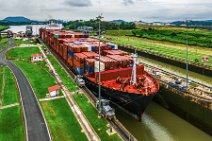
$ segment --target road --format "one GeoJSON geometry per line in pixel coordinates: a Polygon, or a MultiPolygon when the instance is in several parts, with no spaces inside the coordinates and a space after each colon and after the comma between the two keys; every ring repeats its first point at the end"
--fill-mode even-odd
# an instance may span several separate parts
{"type": "Polygon", "coordinates": [[[40,107],[37,99],[27,79],[21,70],[15,65],[11,62],[5,59],[5,53],[6,53],[8,49],[13,47],[13,43],[10,41],[9,41],[10,46],[2,51],[0,54],[0,64],[2,64],[6,65],[11,69],[14,74],[17,81],[21,97],[22,101],[22,107],[25,120],[26,133],[27,139],[29,141],[51,141],[51,139],[50,135],[48,131],[48,128],[46,124],[40,107]]]}

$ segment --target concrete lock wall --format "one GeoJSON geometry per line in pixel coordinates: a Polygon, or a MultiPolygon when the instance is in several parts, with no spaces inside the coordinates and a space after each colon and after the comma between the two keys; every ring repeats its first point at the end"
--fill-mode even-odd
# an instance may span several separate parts
{"type": "MultiPolygon", "coordinates": [[[[185,68],[186,66],[185,62],[180,62],[180,61],[167,58],[161,56],[153,55],[155,54],[150,54],[147,52],[139,51],[139,50],[137,51],[138,55],[142,56],[155,60],[159,61],[172,65],[182,68],[185,68]]],[[[197,73],[209,76],[212,76],[212,70],[205,68],[203,68],[203,67],[190,64],[189,65],[189,70],[190,70],[197,73]]],[[[134,48],[131,48],[123,46],[119,46],[119,50],[120,48],[121,50],[129,52],[134,53],[134,48]]]]}
{"type": "Polygon", "coordinates": [[[190,101],[191,100],[180,95],[175,93],[175,92],[161,86],[161,88],[158,94],[154,97],[154,101],[155,101],[170,111],[173,112],[182,118],[199,128],[209,134],[212,135],[212,121],[211,119],[212,115],[212,111],[202,106],[201,105],[190,101]]]}

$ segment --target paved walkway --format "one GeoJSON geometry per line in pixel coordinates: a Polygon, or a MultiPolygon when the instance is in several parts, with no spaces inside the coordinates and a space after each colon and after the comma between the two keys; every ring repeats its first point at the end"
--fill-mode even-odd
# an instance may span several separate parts
{"type": "Polygon", "coordinates": [[[18,104],[20,103],[15,103],[13,104],[12,104],[4,106],[0,106],[0,110],[12,107],[20,105],[18,104]]]}
{"type": "MultiPolygon", "coordinates": [[[[89,122],[81,110],[75,102],[71,96],[68,95],[73,94],[76,92],[70,93],[68,90],[64,85],[61,85],[62,90],[61,90],[64,96],[68,102],[68,103],[72,110],[74,114],[80,123],[80,124],[84,130],[87,136],[90,141],[100,141],[100,138],[99,137],[93,128],[90,124],[89,122]]],[[[39,48],[42,53],[43,54],[46,61],[49,66],[49,67],[52,71],[58,83],[61,84],[62,81],[61,80],[59,76],[56,72],[53,66],[49,60],[41,47],[40,45],[39,48]]]]}
{"type": "Polygon", "coordinates": [[[35,44],[22,44],[17,47],[24,47],[22,48],[29,47],[37,47],[37,45],[35,44]]]}
{"type": "Polygon", "coordinates": [[[59,99],[64,98],[64,96],[57,96],[55,97],[51,97],[47,98],[39,99],[39,101],[49,101],[59,99]]]}
{"type": "Polygon", "coordinates": [[[0,52],[0,64],[7,65],[12,71],[16,79],[18,86],[21,98],[21,103],[23,111],[24,117],[25,122],[26,134],[27,141],[51,141],[51,137],[46,123],[41,110],[39,103],[33,90],[28,80],[21,70],[15,65],[11,62],[6,60],[5,57],[5,55],[8,49],[14,47],[14,43],[11,41],[9,41],[9,47],[2,50],[2,52],[0,52]]]}

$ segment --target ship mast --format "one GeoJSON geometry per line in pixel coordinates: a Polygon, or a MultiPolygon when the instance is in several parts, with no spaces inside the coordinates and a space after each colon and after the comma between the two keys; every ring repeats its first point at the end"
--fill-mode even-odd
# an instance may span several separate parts
{"type": "Polygon", "coordinates": [[[133,75],[132,78],[132,83],[133,85],[137,84],[137,72],[136,68],[137,58],[137,54],[135,49],[135,53],[132,55],[133,61],[133,68],[132,72],[133,70],[132,75],[133,75]]]}

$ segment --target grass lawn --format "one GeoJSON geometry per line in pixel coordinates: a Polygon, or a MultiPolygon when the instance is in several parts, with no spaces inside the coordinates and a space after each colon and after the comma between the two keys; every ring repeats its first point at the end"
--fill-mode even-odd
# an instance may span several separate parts
{"type": "Polygon", "coordinates": [[[105,32],[106,35],[119,36],[132,35],[133,35],[132,32],[132,30],[106,30],[106,34],[105,32]]]}
{"type": "MultiPolygon", "coordinates": [[[[156,42],[139,38],[133,37],[126,37],[122,36],[118,37],[111,36],[110,42],[111,41],[112,41],[119,44],[127,45],[131,45],[136,47],[139,49],[149,51],[154,53],[163,55],[168,57],[172,57],[185,60],[186,57],[185,46],[173,45],[168,44],[161,42],[156,42]]],[[[201,60],[202,56],[207,56],[211,54],[212,52],[212,50],[210,49],[201,49],[201,51],[198,47],[198,50],[192,47],[191,49],[189,46],[189,61],[198,64],[203,64],[212,67],[212,57],[210,58],[208,63],[203,63],[201,60]],[[199,61],[196,61],[197,60],[199,61]]]]}
{"type": "Polygon", "coordinates": [[[65,85],[68,89],[70,91],[75,91],[79,89],[73,81],[65,71],[62,67],[57,61],[54,56],[50,55],[48,55],[48,58],[54,67],[56,71],[65,85]]]}
{"type": "Polygon", "coordinates": [[[18,102],[18,90],[17,88],[15,79],[11,71],[8,67],[5,67],[5,82],[4,93],[2,103],[3,106],[13,104],[17,102],[18,102]]]}
{"type": "Polygon", "coordinates": [[[7,38],[2,38],[4,39],[0,39],[0,51],[5,48],[9,46],[8,41],[7,43],[7,38]]]}
{"type": "Polygon", "coordinates": [[[17,46],[23,44],[36,44],[32,41],[30,40],[26,40],[18,39],[20,40],[15,40],[15,43],[17,46]]]}
{"type": "Polygon", "coordinates": [[[7,58],[11,60],[16,60],[14,61],[17,66],[22,69],[22,70],[29,80],[32,86],[33,87],[38,98],[45,98],[47,93],[48,93],[48,87],[56,85],[56,82],[54,78],[49,72],[49,70],[44,61],[36,63],[32,63],[29,61],[32,53],[33,54],[40,53],[39,49],[34,47],[30,47],[32,48],[16,48],[9,51],[8,50],[7,57],[7,58]]]}
{"type": "MultiPolygon", "coordinates": [[[[17,106],[9,108],[1,110],[0,111],[0,141],[25,141],[25,132],[23,119],[22,112],[20,106],[17,106]]],[[[0,67],[0,95],[3,100],[2,103],[3,106],[11,104],[18,102],[18,91],[16,85],[15,79],[12,74],[8,67],[0,67]],[[2,90],[3,74],[5,78],[4,96],[1,95],[2,90]]]]}
{"type": "Polygon", "coordinates": [[[6,26],[4,26],[0,25],[0,30],[2,30],[6,28],[6,26]]]}
{"type": "Polygon", "coordinates": [[[7,38],[3,38],[1,39],[0,40],[0,44],[4,44],[3,43],[7,42],[7,38]]]}
{"type": "Polygon", "coordinates": [[[25,48],[14,48],[9,51],[8,51],[6,55],[8,60],[12,60],[21,59],[23,60],[24,58],[24,61],[29,61],[31,57],[32,54],[36,54],[40,53],[40,52],[39,48],[35,47],[27,47],[25,48]]]}
{"type": "Polygon", "coordinates": [[[3,76],[4,71],[4,67],[0,67],[0,97],[1,99],[2,90],[3,76]]]}
{"type": "Polygon", "coordinates": [[[18,105],[14,107],[9,108],[1,110],[0,111],[0,140],[3,141],[25,141],[25,135],[24,124],[21,110],[18,105]]]}
{"type": "Polygon", "coordinates": [[[33,63],[33,64],[29,62],[21,61],[15,61],[15,63],[18,67],[22,69],[22,70],[29,80],[38,98],[45,98],[47,93],[48,93],[48,87],[50,87],[56,85],[56,82],[53,76],[48,72],[48,68],[46,67],[44,62],[37,63],[33,63]]]}
{"type": "Polygon", "coordinates": [[[41,105],[48,123],[53,140],[54,141],[86,141],[87,139],[85,134],[83,133],[81,128],[79,124],[71,110],[66,100],[63,98],[64,99],[52,100],[54,101],[41,102],[41,105]]]}
{"type": "Polygon", "coordinates": [[[75,94],[77,95],[73,95],[74,98],[85,115],[90,122],[94,129],[97,133],[102,141],[121,141],[120,137],[116,134],[115,134],[111,136],[110,136],[106,133],[107,132],[105,131],[109,129],[109,127],[107,127],[107,123],[105,119],[103,118],[99,119],[98,117],[98,113],[97,111],[88,100],[84,95],[82,95],[82,99],[81,100],[81,95],[79,94],[75,94]]]}

